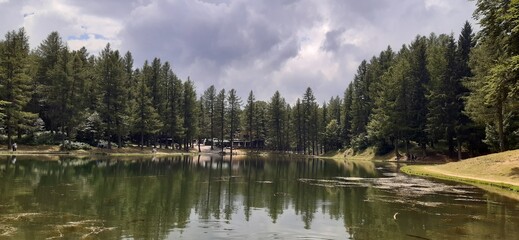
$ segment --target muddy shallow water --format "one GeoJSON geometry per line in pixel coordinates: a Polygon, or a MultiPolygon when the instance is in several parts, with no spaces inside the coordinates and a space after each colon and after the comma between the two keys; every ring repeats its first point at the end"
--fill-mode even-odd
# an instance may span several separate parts
{"type": "Polygon", "coordinates": [[[242,239],[516,239],[519,234],[519,202],[492,194],[471,186],[408,177],[397,173],[399,166],[392,163],[352,162],[337,163],[330,160],[315,159],[248,157],[232,160],[206,156],[192,158],[185,156],[165,158],[136,158],[132,160],[103,159],[81,160],[70,158],[57,161],[42,161],[38,159],[14,159],[7,157],[0,159],[0,239],[242,239]]]}

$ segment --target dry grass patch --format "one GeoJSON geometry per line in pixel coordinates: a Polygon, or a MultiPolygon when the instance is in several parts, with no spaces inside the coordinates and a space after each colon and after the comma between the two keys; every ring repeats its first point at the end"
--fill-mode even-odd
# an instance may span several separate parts
{"type": "Polygon", "coordinates": [[[430,176],[433,177],[458,181],[496,186],[513,190],[519,191],[519,149],[500,153],[492,154],[450,163],[440,165],[422,166],[407,166],[401,169],[404,172],[414,175],[430,176]]]}

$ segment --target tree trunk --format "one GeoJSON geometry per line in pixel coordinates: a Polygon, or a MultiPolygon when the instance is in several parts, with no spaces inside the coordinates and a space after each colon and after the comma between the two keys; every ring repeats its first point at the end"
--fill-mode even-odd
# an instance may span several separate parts
{"type": "Polygon", "coordinates": [[[405,142],[405,146],[406,156],[408,159],[410,155],[409,148],[409,140],[406,139],[405,142]]]}
{"type": "Polygon", "coordinates": [[[454,157],[454,140],[451,132],[449,131],[447,138],[448,145],[449,157],[452,158],[454,157]]]}
{"type": "Polygon", "coordinates": [[[12,136],[11,129],[8,125],[7,127],[7,131],[8,141],[7,140],[8,144],[7,149],[11,149],[12,147],[13,142],[12,141],[12,136]]]}
{"type": "Polygon", "coordinates": [[[61,132],[62,144],[62,148],[65,149],[65,140],[64,127],[62,123],[61,128],[61,132]]]}
{"type": "Polygon", "coordinates": [[[118,148],[122,148],[122,138],[120,132],[118,135],[118,148]]]}
{"type": "Polygon", "coordinates": [[[144,134],[142,130],[141,132],[140,145],[142,151],[144,148],[144,134]]]}
{"type": "Polygon", "coordinates": [[[457,149],[458,161],[462,160],[462,155],[461,142],[459,136],[456,139],[457,145],[457,149]]]}
{"type": "Polygon", "coordinates": [[[22,137],[21,133],[23,132],[21,130],[19,126],[17,129],[17,141],[21,141],[20,140],[22,137]]]}
{"type": "Polygon", "coordinates": [[[497,109],[498,121],[497,120],[498,130],[499,144],[499,148],[500,152],[506,151],[505,150],[505,138],[504,134],[503,117],[503,106],[502,102],[499,102],[497,109]]]}
{"type": "Polygon", "coordinates": [[[395,151],[395,155],[397,158],[398,160],[401,156],[398,149],[398,139],[395,139],[392,141],[394,146],[395,151]]]}

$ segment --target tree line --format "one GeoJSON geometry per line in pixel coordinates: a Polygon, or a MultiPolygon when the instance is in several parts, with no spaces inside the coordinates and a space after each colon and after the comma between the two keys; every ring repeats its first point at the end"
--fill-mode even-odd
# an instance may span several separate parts
{"type": "Polygon", "coordinates": [[[174,147],[188,150],[193,147],[194,140],[210,139],[212,149],[217,144],[213,140],[233,142],[237,138],[247,142],[249,148],[291,151],[314,155],[347,147],[359,151],[373,145],[380,155],[393,150],[409,155],[414,145],[425,154],[427,149],[443,150],[452,157],[463,152],[475,155],[490,151],[502,151],[519,147],[519,88],[517,82],[519,69],[518,42],[519,8],[517,2],[478,0],[475,15],[481,26],[481,31],[476,35],[467,21],[457,39],[451,34],[419,36],[395,52],[389,47],[368,61],[362,61],[353,79],[341,97],[336,96],[319,105],[310,87],[291,106],[277,90],[268,101],[257,100],[252,90],[244,103],[234,90],[217,89],[213,84],[197,97],[195,84],[191,79],[183,80],[176,76],[169,62],[156,58],[136,68],[130,51],[123,54],[107,45],[97,56],[89,54],[86,48],[70,50],[57,32],[52,32],[34,51],[29,48],[28,37],[24,29],[8,32],[0,43],[0,120],[5,143],[9,146],[15,141],[31,144],[49,144],[61,142],[63,148],[74,141],[97,145],[105,141],[108,148],[133,143],[142,146],[174,147]]]}

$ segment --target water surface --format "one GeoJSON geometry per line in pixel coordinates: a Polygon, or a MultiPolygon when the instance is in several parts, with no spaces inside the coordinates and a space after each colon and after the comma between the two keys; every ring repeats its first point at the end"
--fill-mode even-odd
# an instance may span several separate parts
{"type": "Polygon", "coordinates": [[[38,158],[6,157],[0,160],[0,239],[270,239],[516,239],[519,234],[519,205],[516,201],[488,193],[475,187],[408,177],[397,173],[399,166],[393,163],[349,162],[293,157],[240,157],[232,160],[206,156],[196,157],[181,156],[165,158],[143,158],[123,159],[111,158],[83,160],[63,157],[58,161],[46,161],[38,158]]]}

